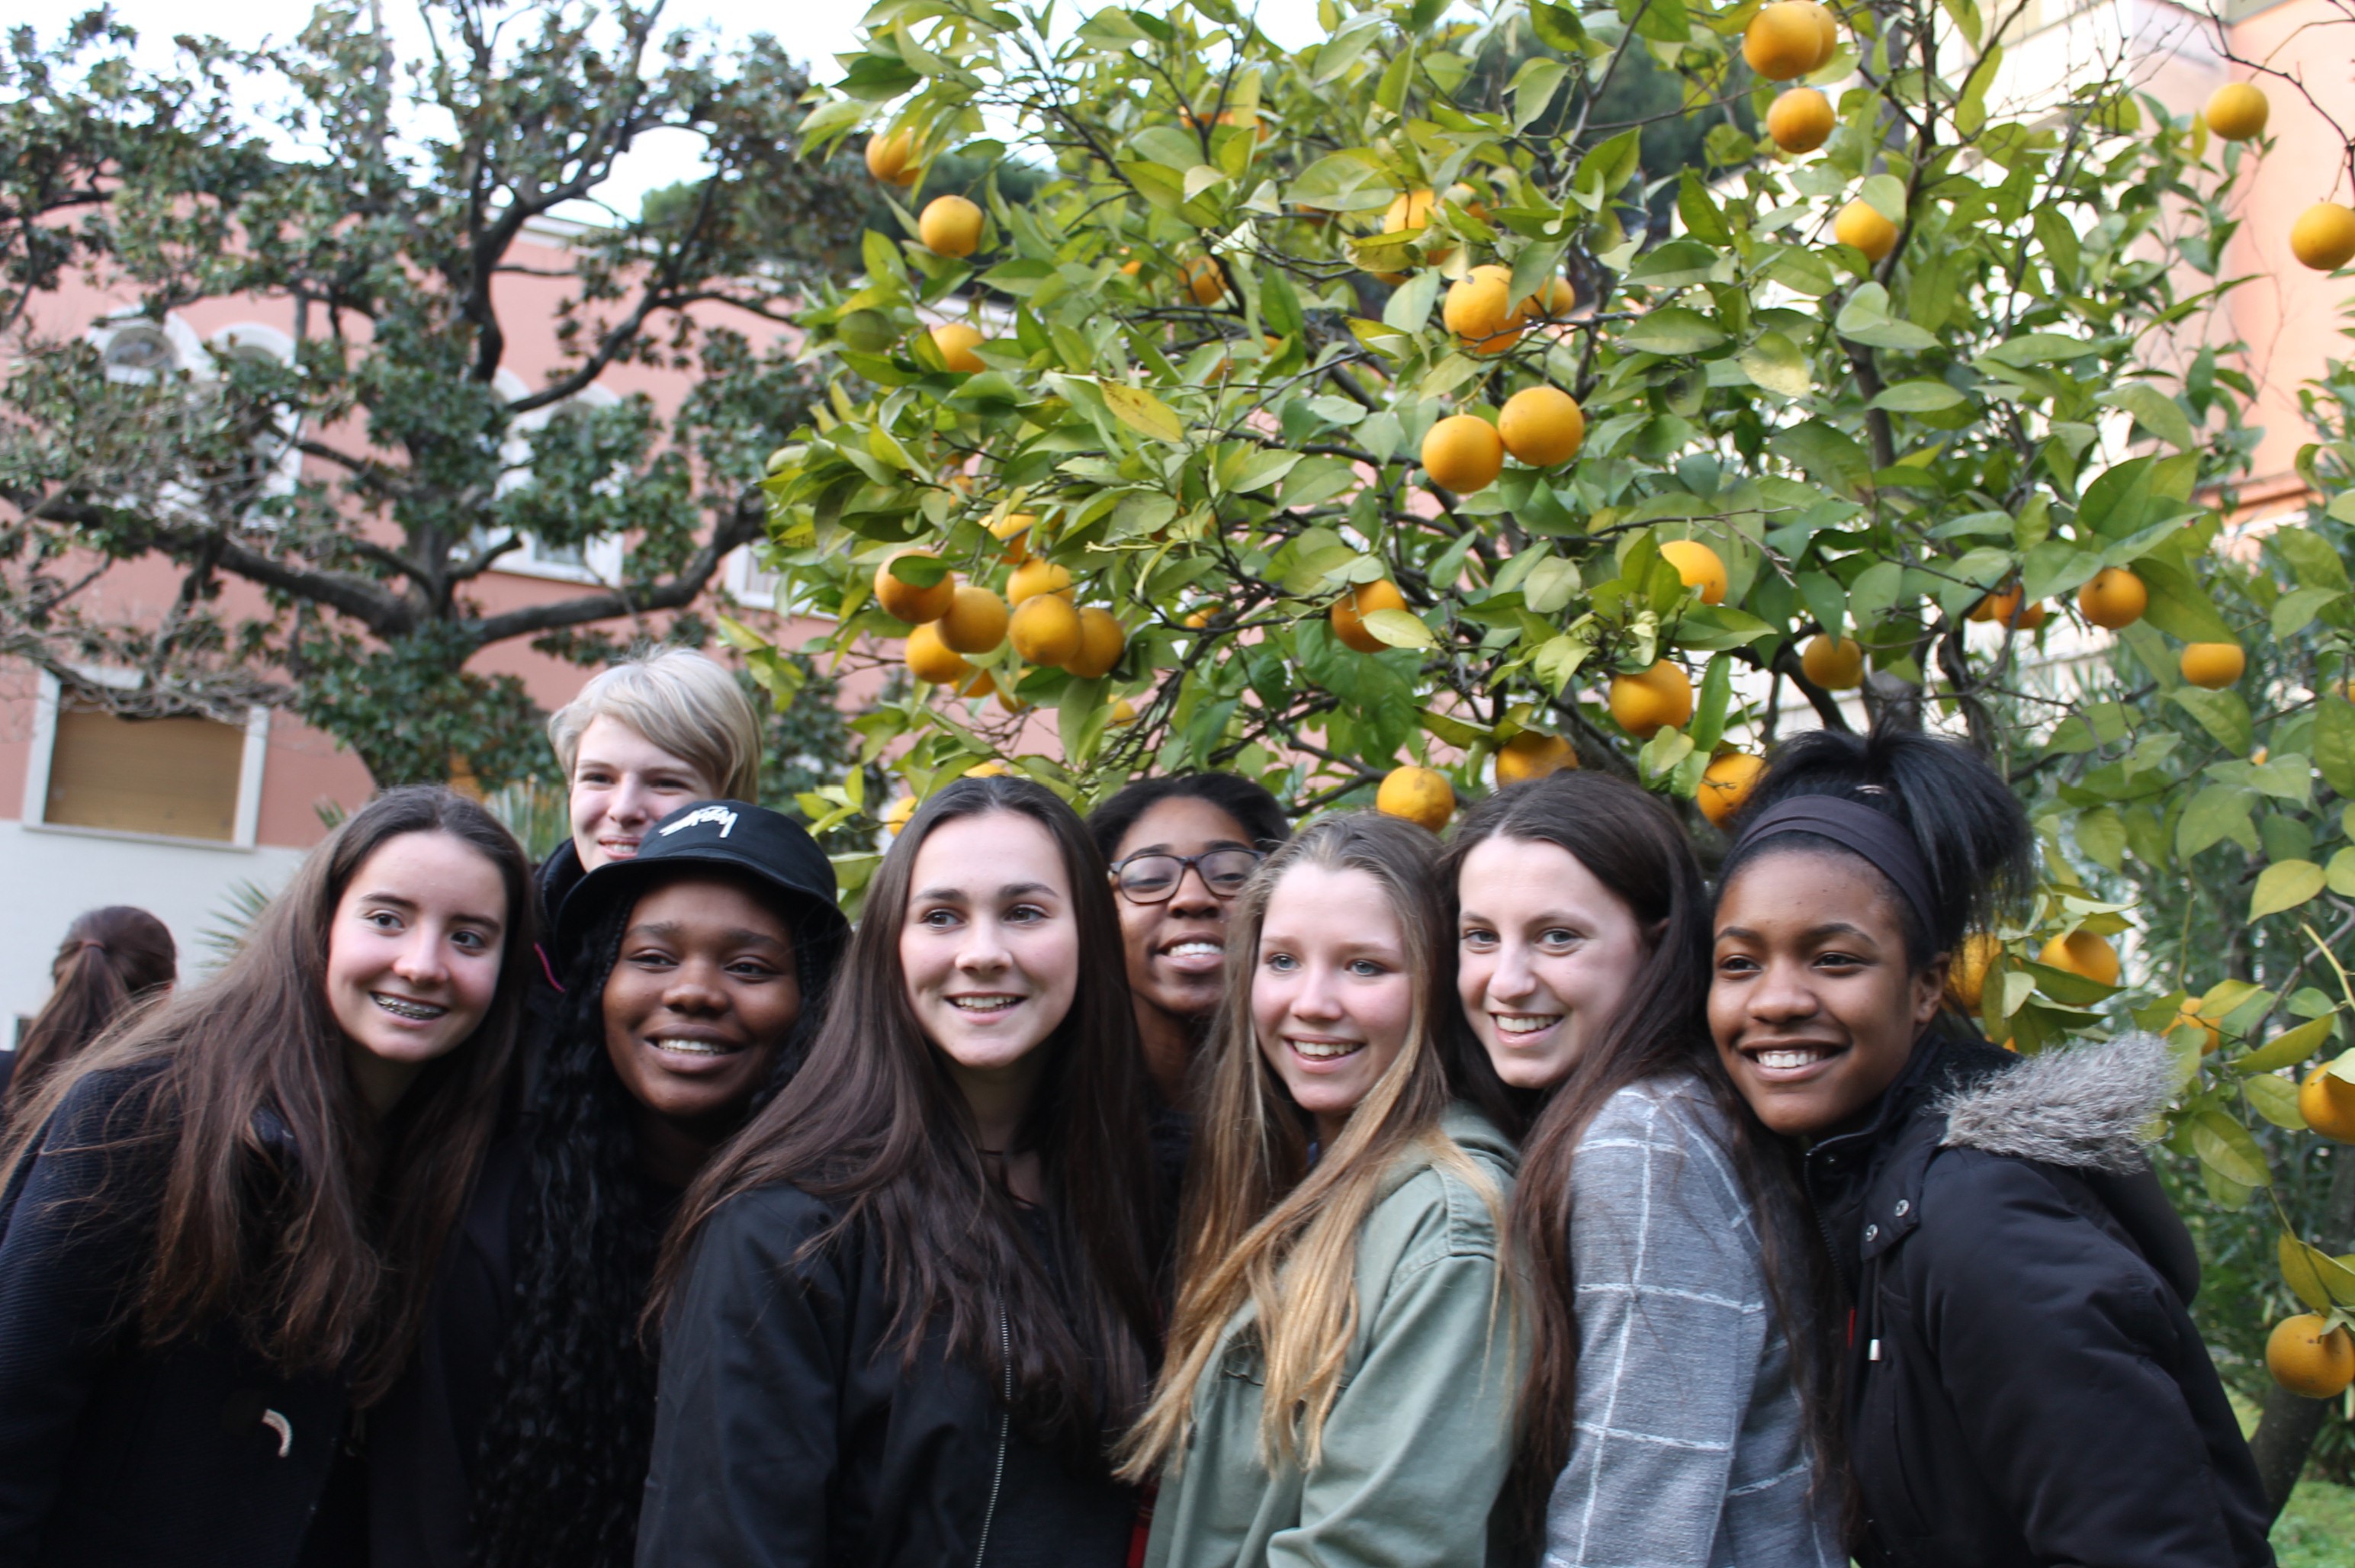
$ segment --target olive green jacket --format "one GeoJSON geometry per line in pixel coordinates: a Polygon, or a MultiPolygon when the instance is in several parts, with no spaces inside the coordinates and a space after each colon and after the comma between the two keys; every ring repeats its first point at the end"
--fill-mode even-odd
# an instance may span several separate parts
{"type": "MultiPolygon", "coordinates": [[[[1487,1198],[1417,1150],[1399,1161],[1359,1237],[1359,1326],[1323,1435],[1321,1464],[1309,1474],[1287,1459],[1272,1475],[1261,1461],[1262,1365],[1248,1307],[1229,1327],[1194,1394],[1192,1436],[1160,1484],[1146,1568],[1475,1567],[1487,1560],[1487,1520],[1510,1463],[1514,1409],[1528,1339],[1503,1288],[1497,1224],[1487,1198]]],[[[1461,1103],[1447,1111],[1440,1125],[1492,1180],[1497,1214],[1508,1201],[1518,1156],[1501,1132],[1461,1103]]]]}

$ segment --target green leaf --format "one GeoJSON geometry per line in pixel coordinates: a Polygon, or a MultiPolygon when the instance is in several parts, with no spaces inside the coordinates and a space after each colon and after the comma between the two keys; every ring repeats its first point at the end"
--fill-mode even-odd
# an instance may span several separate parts
{"type": "Polygon", "coordinates": [[[1625,280],[1631,283],[1641,283],[1656,288],[1668,288],[1709,281],[1721,259],[1718,251],[1691,239],[1671,240],[1644,254],[1628,269],[1625,280]]]}
{"type": "Polygon", "coordinates": [[[2317,709],[2313,747],[2315,765],[2327,783],[2342,796],[2355,797],[2355,704],[2336,696],[2324,696],[2317,709]]]}
{"type": "Polygon", "coordinates": [[[1906,215],[1906,190],[1904,182],[1889,174],[1876,174],[1864,179],[1859,193],[1859,198],[1893,224],[1902,225],[1906,215]]]}
{"type": "Polygon", "coordinates": [[[1884,389],[1868,406],[1871,408],[1905,412],[1931,412],[1951,408],[1966,401],[1964,395],[1944,382],[1927,379],[1915,379],[1897,383],[1884,389]]]}
{"type": "Polygon", "coordinates": [[[1620,340],[1626,347],[1639,351],[1671,356],[1697,353],[1724,342],[1726,335],[1715,321],[1695,310],[1680,306],[1668,306],[1648,311],[1627,327],[1620,340]]]}
{"type": "Polygon", "coordinates": [[[2199,1159],[2226,1179],[2243,1186],[2256,1188],[2270,1185],[2270,1173],[2263,1150],[2244,1126],[2224,1112],[2212,1108],[2200,1113],[2192,1125],[2193,1149],[2199,1159]]]}
{"type": "Polygon", "coordinates": [[[2331,1261],[2327,1254],[2285,1231],[2277,1239],[2277,1261],[2282,1276],[2294,1296],[2317,1313],[2329,1313],[2333,1305],[2331,1294],[2319,1265],[2331,1261]]]}
{"type": "Polygon", "coordinates": [[[2151,625],[2183,642],[2223,642],[2238,640],[2231,625],[2224,620],[2206,590],[2190,571],[2163,556],[2147,555],[2135,561],[2132,569],[2144,583],[2149,597],[2145,617],[2151,625]]]}
{"type": "Polygon", "coordinates": [[[2326,869],[2326,884],[2331,891],[2342,897],[2355,897],[2355,846],[2343,846],[2334,853],[2326,869]]]}
{"type": "Polygon", "coordinates": [[[2275,603],[2270,617],[2272,633],[2276,640],[2286,641],[2308,625],[2322,610],[2346,596],[2345,591],[2328,587],[2299,587],[2286,593],[2275,603]]]}
{"type": "Polygon", "coordinates": [[[1919,351],[1935,347],[1935,336],[1914,324],[1894,319],[1890,315],[1890,299],[1886,288],[1878,283],[1868,283],[1858,288],[1843,304],[1835,322],[1835,330],[1844,338],[1871,346],[1904,351],[1919,351]]]}
{"type": "Polygon", "coordinates": [[[1570,68],[1565,60],[1540,56],[1528,60],[1514,76],[1509,90],[1515,100],[1513,128],[1516,133],[1525,132],[1545,114],[1570,68]]]}
{"type": "Polygon", "coordinates": [[[2330,1037],[2336,1016],[2335,1012],[2295,1027],[2231,1063],[2235,1072],[2245,1074],[2267,1072],[2305,1063],[2330,1037]]]}
{"type": "Polygon", "coordinates": [[[2007,365],[2023,367],[2064,361],[2097,353],[2098,346],[2091,342],[2053,333],[2030,332],[1989,347],[1985,356],[2007,365]]]}
{"type": "Polygon", "coordinates": [[[1793,400],[1806,398],[1814,389],[1806,353],[1784,333],[1770,330],[1762,334],[1740,353],[1736,360],[1754,385],[1793,400]]]}
{"type": "Polygon", "coordinates": [[[1436,639],[1423,621],[1404,609],[1377,609],[1364,617],[1364,626],[1380,641],[1392,647],[1427,649],[1436,645],[1436,639]]]}
{"type": "Polygon", "coordinates": [[[2246,758],[2254,749],[2254,723],[2247,706],[2235,691],[2213,690],[2182,686],[2169,694],[2169,699],[2190,714],[2231,756],[2246,758]]]}
{"type": "Polygon", "coordinates": [[[2270,865],[2259,875],[2251,901],[2249,918],[2253,921],[2302,905],[2319,893],[2325,886],[2325,875],[2321,867],[2309,860],[2293,859],[2270,865]]]}
{"type": "Polygon", "coordinates": [[[2249,1078],[2243,1086],[2251,1105],[2267,1122],[2288,1130],[2302,1132],[2308,1130],[2298,1106],[2297,1086],[2277,1076],[2261,1073],[2249,1078]]]}
{"type": "Polygon", "coordinates": [[[1184,426],[1176,413],[1152,393],[1121,382],[1100,382],[1102,394],[1112,412],[1124,423],[1151,439],[1176,443],[1184,439],[1184,426]]]}
{"type": "Polygon", "coordinates": [[[1436,269],[1423,269],[1393,291],[1384,306],[1382,318],[1385,324],[1408,334],[1419,331],[1427,324],[1443,277],[1436,269]]]}
{"type": "Polygon", "coordinates": [[[2177,829],[2177,854],[2186,859],[2218,843],[2230,839],[2254,843],[2251,816],[2256,803],[2256,793],[2242,785],[2211,784],[2201,788],[2183,812],[2177,829]]]}
{"type": "Polygon", "coordinates": [[[2094,401],[2126,411],[2149,432],[2179,450],[2189,451],[2198,444],[2190,421],[2178,404],[2147,381],[2130,381],[2098,394],[2094,401]]]}

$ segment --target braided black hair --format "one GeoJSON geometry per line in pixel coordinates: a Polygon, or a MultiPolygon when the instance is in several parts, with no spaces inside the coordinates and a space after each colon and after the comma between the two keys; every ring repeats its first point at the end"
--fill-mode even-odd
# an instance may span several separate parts
{"type": "Polygon", "coordinates": [[[1907,827],[1929,876],[1933,898],[1926,920],[1891,887],[1891,899],[1901,910],[1908,960],[1918,970],[2026,901],[2037,885],[2035,842],[2023,806],[1993,766],[1967,746],[1884,720],[1861,735],[1825,729],[1803,733],[1778,749],[1735,826],[1736,847],[1721,869],[1720,888],[1729,887],[1740,869],[1764,853],[1799,848],[1854,855],[1834,839],[1806,831],[1778,832],[1763,840],[1742,841],[1740,831],[1777,802],[1805,795],[1829,795],[1848,799],[1891,816],[1907,827]]]}
{"type": "MultiPolygon", "coordinates": [[[[608,1058],[602,999],[637,899],[623,898],[590,930],[565,976],[563,1005],[530,1108],[529,1144],[514,1230],[515,1294],[477,1459],[472,1524],[474,1563],[485,1568],[629,1568],[655,1422],[655,1362],[640,1328],[662,1238],[680,1197],[642,1173],[634,1129],[634,1103],[608,1058]]],[[[745,1112],[748,1120],[790,1080],[823,1013],[836,942],[810,918],[792,918],[802,1013],[745,1112]]]]}

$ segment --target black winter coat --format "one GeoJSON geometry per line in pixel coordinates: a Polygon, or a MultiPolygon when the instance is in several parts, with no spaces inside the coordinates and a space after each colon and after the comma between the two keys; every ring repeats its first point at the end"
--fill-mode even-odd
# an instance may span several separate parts
{"type": "Polygon", "coordinates": [[[707,1222],[665,1327],[655,1453],[637,1537],[639,1568],[1120,1568],[1127,1557],[1139,1494],[1104,1479],[1074,1476],[1013,1429],[1006,1407],[975,1368],[947,1359],[937,1337],[924,1342],[911,1371],[885,1338],[897,1305],[884,1295],[875,1257],[848,1235],[804,1260],[802,1246],[835,1222],[827,1206],[791,1185],[775,1185],[734,1197],[707,1222]]]}
{"type": "Polygon", "coordinates": [[[1984,1044],[1934,1037],[1924,1041],[1867,1127],[1813,1146],[1806,1157],[1806,1188],[1854,1306],[1846,1354],[1847,1439],[1867,1538],[1850,1545],[1867,1568],[2265,1568],[2274,1563],[2261,1485],[2230,1404],[2188,1308],[2199,1283],[2196,1253],[2139,1150],[2139,1132],[2172,1090],[2168,1047],[2148,1035],[2022,1059],[1984,1044]]]}
{"type": "MultiPolygon", "coordinates": [[[[346,1385],[337,1377],[285,1378],[228,1328],[153,1350],[140,1347],[126,1314],[150,1253],[163,1164],[157,1150],[105,1149],[136,1123],[149,1072],[133,1070],[86,1078],[59,1109],[37,1157],[21,1168],[0,1200],[0,1568],[284,1568],[297,1562],[346,1424],[346,1385]]],[[[262,1127],[282,1141],[274,1155],[293,1157],[282,1128],[262,1127]]]]}

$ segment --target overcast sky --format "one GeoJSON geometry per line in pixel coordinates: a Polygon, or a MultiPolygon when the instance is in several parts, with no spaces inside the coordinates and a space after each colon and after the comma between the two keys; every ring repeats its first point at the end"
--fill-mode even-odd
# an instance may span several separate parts
{"type": "MultiPolygon", "coordinates": [[[[814,78],[824,83],[840,73],[832,56],[853,48],[866,0],[673,0],[663,15],[666,29],[708,25],[727,40],[766,31],[781,36],[789,49],[809,61],[814,78]]],[[[310,16],[314,0],[242,0],[219,11],[191,13],[185,0],[112,0],[115,14],[141,33],[144,54],[163,64],[174,32],[194,28],[217,33],[231,44],[249,47],[295,37],[310,16]]],[[[699,170],[699,142],[685,134],[657,135],[642,140],[599,194],[617,210],[634,212],[644,191],[694,176],[699,170]]],[[[1316,0],[1261,0],[1261,24],[1272,37],[1291,47],[1305,45],[1318,37],[1316,0]]],[[[406,50],[424,36],[413,0],[385,0],[388,23],[406,50]]],[[[1096,7],[1092,0],[1077,7],[1059,7],[1063,16],[1086,15],[1096,7]]],[[[84,8],[74,3],[53,14],[60,16],[84,8]]],[[[36,25],[44,37],[55,37],[55,28],[36,25]]]]}

